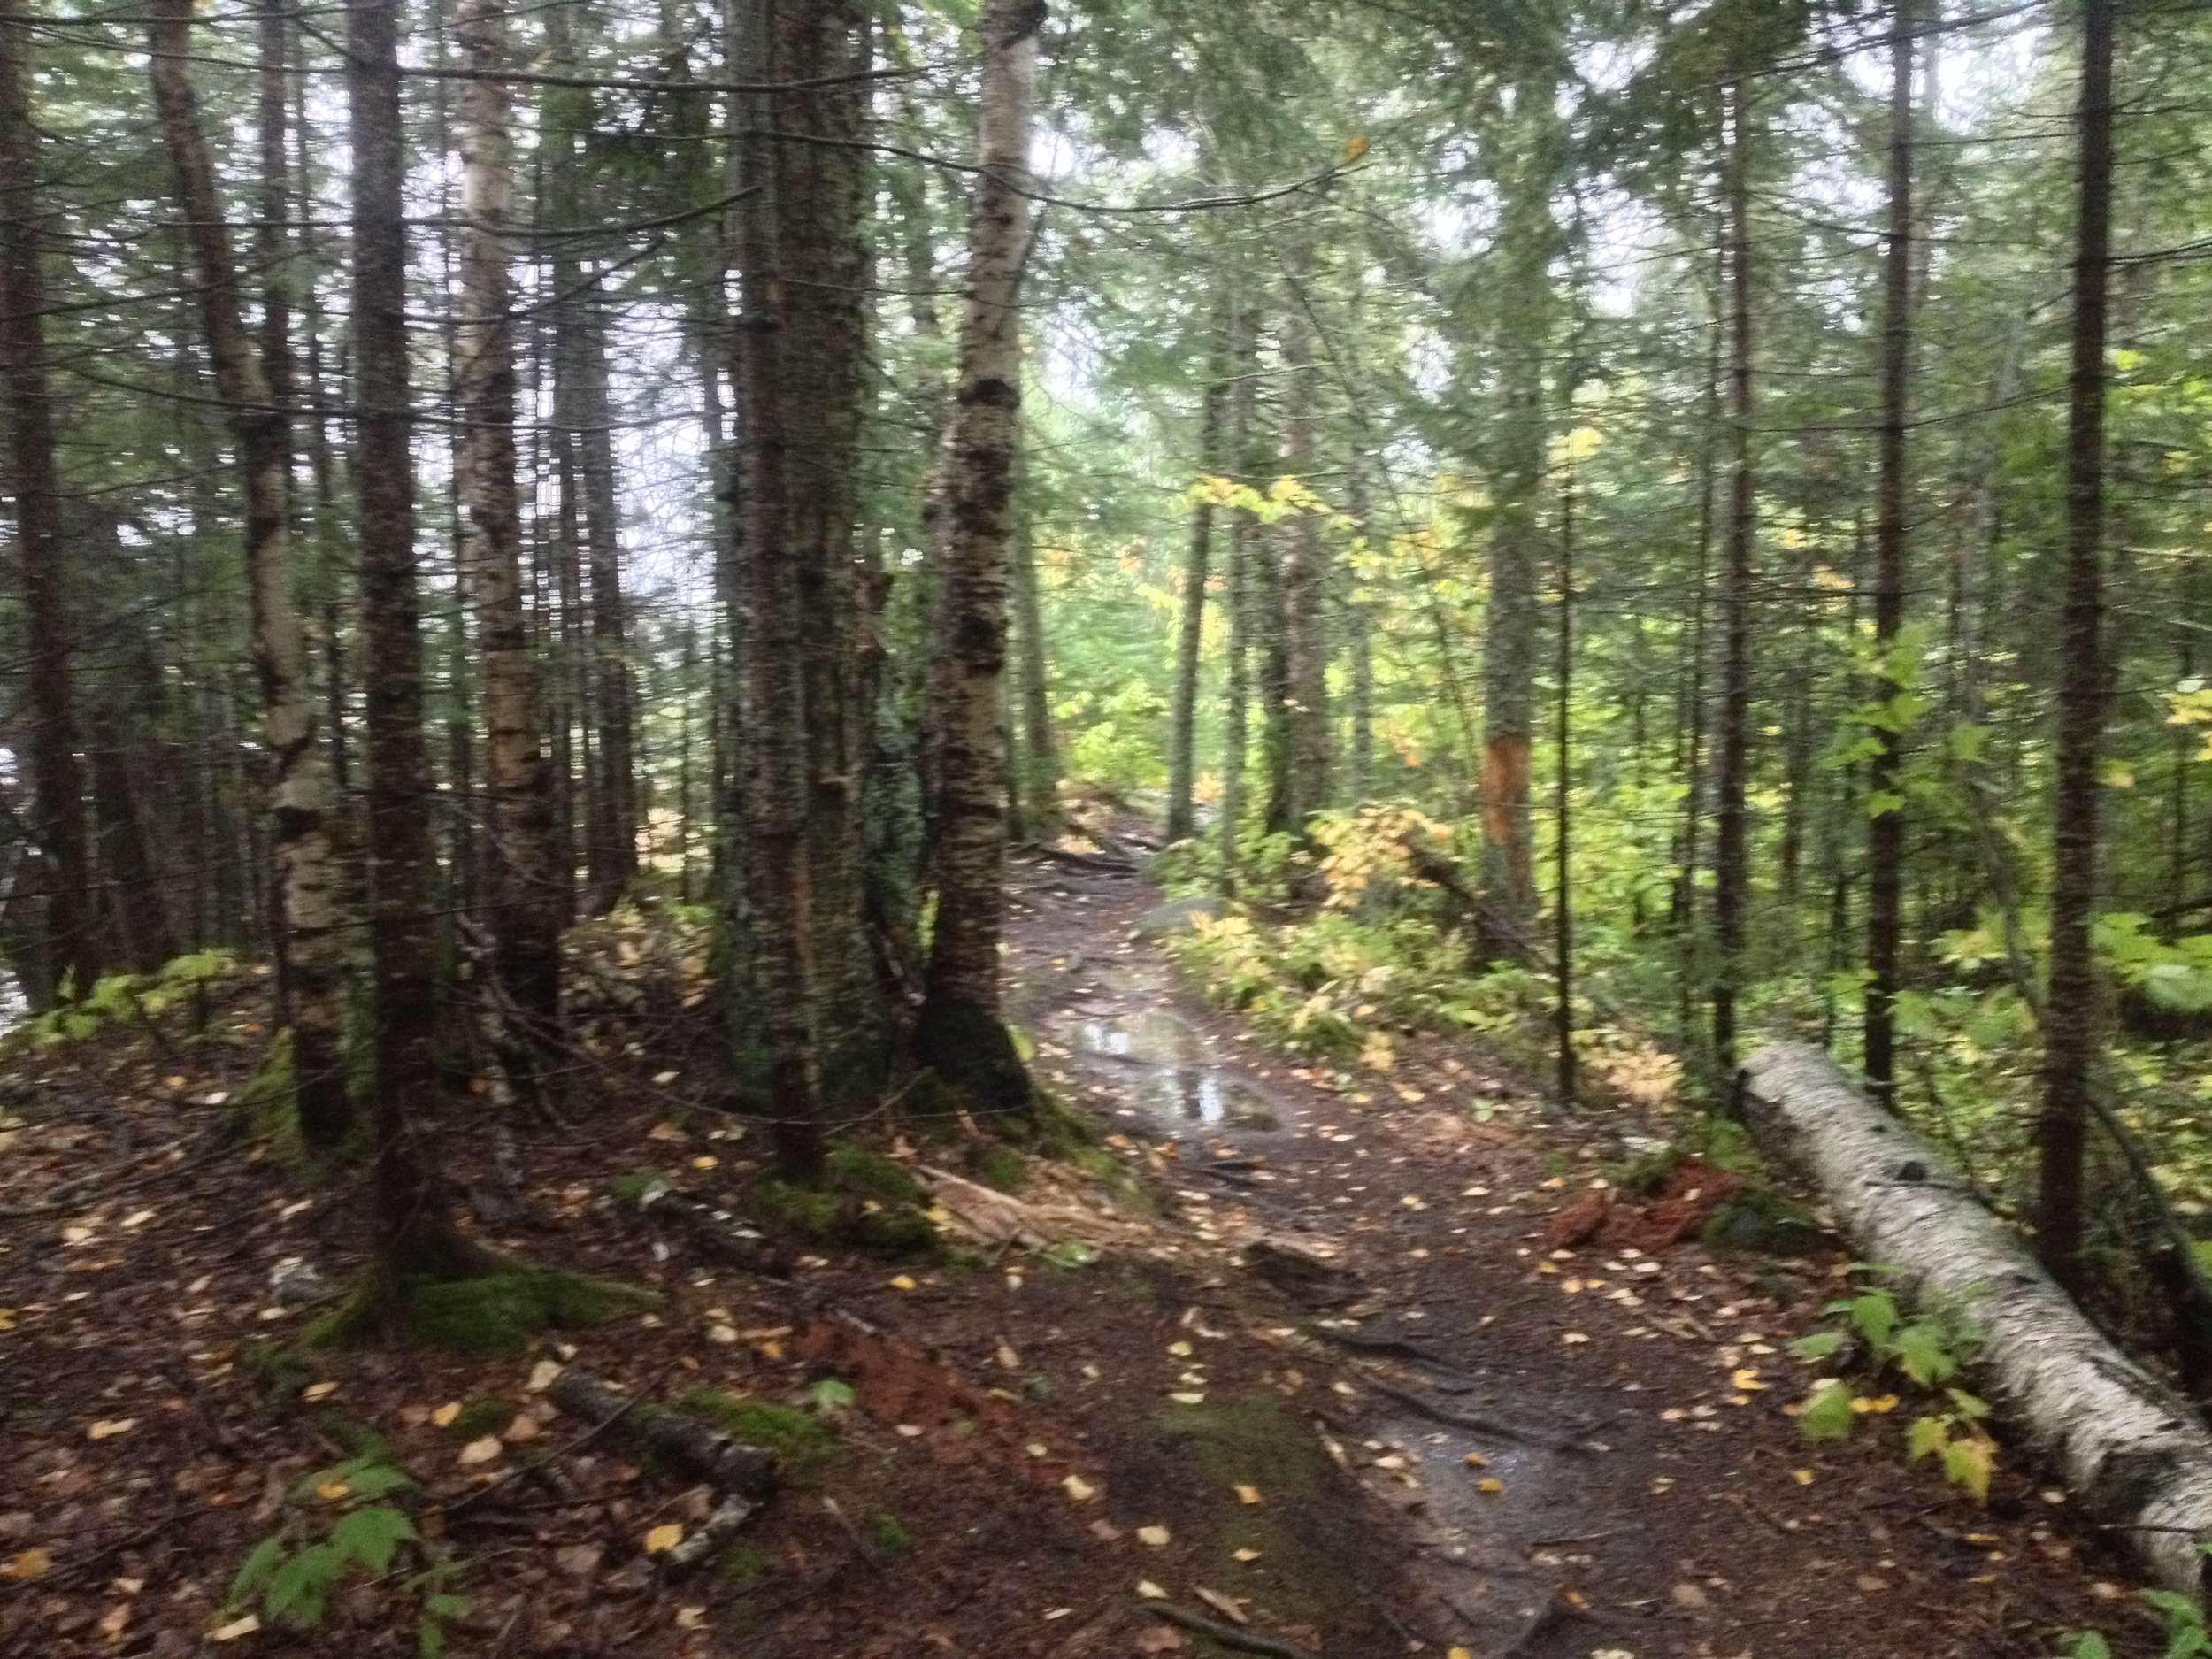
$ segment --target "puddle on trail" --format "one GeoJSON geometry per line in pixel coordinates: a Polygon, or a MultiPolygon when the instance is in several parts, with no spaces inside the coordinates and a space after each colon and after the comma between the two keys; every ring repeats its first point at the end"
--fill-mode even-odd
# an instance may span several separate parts
{"type": "Polygon", "coordinates": [[[1145,1010],[1114,1019],[1082,1018],[1074,1033],[1085,1055],[1120,1064],[1126,1089],[1136,1103],[1171,1124],[1264,1132],[1280,1127],[1273,1105],[1256,1091],[1225,1075],[1210,1063],[1199,1033],[1171,1015],[1145,1010]]]}

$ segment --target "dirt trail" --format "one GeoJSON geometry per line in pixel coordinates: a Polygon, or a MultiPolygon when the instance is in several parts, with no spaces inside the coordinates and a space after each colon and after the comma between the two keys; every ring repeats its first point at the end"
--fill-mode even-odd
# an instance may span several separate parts
{"type": "Polygon", "coordinates": [[[315,1305],[287,1294],[303,1261],[333,1290],[361,1268],[357,1187],[311,1186],[257,1142],[227,1140],[227,1107],[267,1041],[251,976],[212,1001],[204,1041],[127,1028],[12,1061],[0,1134],[0,1652],[65,1659],[415,1652],[404,1578],[347,1585],[318,1629],[240,1633],[221,1602],[236,1566],[273,1532],[311,1539],[335,1513],[307,1475],[372,1440],[418,1482],[410,1507],[465,1563],[450,1651],[483,1659],[1089,1659],[1225,1650],[1152,1610],[1161,1602],[1325,1659],[1419,1653],[1537,1659],[2051,1655],[2060,1630],[2101,1624],[2124,1655],[2156,1651],[2109,1555],[2008,1459],[1985,1511],[1901,1461],[1894,1417],[1839,1450],[1808,1448],[1781,1409],[1804,1385],[1782,1348],[1833,1293],[1832,1263],[1544,1247],[1543,1230],[1652,1124],[1562,1120],[1474,1049],[1408,1039],[1394,1071],[1343,1087],[1281,1065],[1179,989],[1160,949],[1132,935],[1159,895],[1134,875],[1021,863],[1009,963],[1043,1074],[1113,1130],[1085,1174],[912,1122],[859,1125],[858,1137],[910,1166],[1025,1182],[1022,1201],[1110,1241],[1099,1260],[1010,1247],[910,1263],[780,1235],[762,1271],[733,1265],[616,1194],[654,1176],[718,1210],[756,1203],[764,1137],[729,1112],[703,939],[649,918],[596,925],[577,941],[578,1029],[591,1064],[565,1127],[457,1111],[446,1150],[480,1236],[514,1255],[652,1287],[658,1305],[492,1358],[374,1348],[275,1360],[315,1305]],[[670,1578],[646,1553],[655,1531],[699,1522],[710,1499],[555,1412],[542,1379],[566,1363],[662,1403],[698,1397],[778,1440],[787,1484],[713,1571],[670,1578]]]}
{"type": "Polygon", "coordinates": [[[1183,988],[1139,926],[1160,898],[1137,878],[1062,869],[1033,887],[1015,939],[1025,1014],[1045,1035],[1045,1076],[1131,1132],[1172,1138],[1180,1218],[1229,1247],[1288,1234],[1340,1256],[1344,1280],[1303,1295],[1302,1328],[1336,1352],[1337,1392],[1318,1395],[1422,1601],[1400,1613],[1433,1643],[1520,1655],[2049,1655],[2063,1629],[2140,1630],[2140,1616],[2116,1605],[2125,1567],[2012,1458],[1984,1509],[1901,1456],[1901,1420],[1883,1422],[1844,1448],[1809,1446],[1782,1410],[1807,1385],[1786,1343],[1816,1325],[1843,1256],[1787,1262],[1713,1253],[1694,1242],[1659,1251],[1546,1248],[1546,1224],[1664,1127],[1624,1117],[1568,1121],[1470,1045],[1410,1040],[1387,1079],[1371,1074],[1348,1092],[1324,1075],[1279,1063],[1183,988]]]}

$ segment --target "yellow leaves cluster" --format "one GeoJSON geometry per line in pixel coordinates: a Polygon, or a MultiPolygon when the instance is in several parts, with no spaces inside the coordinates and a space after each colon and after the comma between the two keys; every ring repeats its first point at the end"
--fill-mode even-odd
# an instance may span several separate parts
{"type": "Polygon", "coordinates": [[[1389,803],[1366,807],[1356,814],[1323,821],[1315,826],[1314,836],[1327,850],[1319,868],[1329,887],[1328,909],[1351,910],[1369,889],[1383,886],[1423,884],[1415,871],[1415,849],[1423,847],[1441,853],[1449,848],[1451,837],[1449,828],[1408,803],[1389,803]]]}

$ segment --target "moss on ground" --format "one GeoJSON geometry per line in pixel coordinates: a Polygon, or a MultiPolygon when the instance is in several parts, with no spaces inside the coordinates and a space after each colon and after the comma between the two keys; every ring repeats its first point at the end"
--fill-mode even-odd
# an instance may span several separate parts
{"type": "Polygon", "coordinates": [[[819,1418],[805,1411],[703,1387],[688,1390],[676,1402],[681,1409],[707,1421],[741,1442],[773,1454],[783,1479],[793,1485],[808,1485],[841,1454],[842,1446],[834,1432],[819,1418]]]}
{"type": "Polygon", "coordinates": [[[588,1329],[630,1310],[658,1305],[656,1294],[634,1286],[548,1269],[518,1266],[476,1277],[444,1280],[414,1279],[395,1288],[373,1273],[339,1303],[308,1326],[296,1345],[301,1352],[363,1341],[396,1329],[435,1348],[487,1356],[516,1353],[544,1329],[588,1329]]]}
{"type": "Polygon", "coordinates": [[[519,1409],[512,1402],[495,1398],[478,1398],[466,1402],[447,1429],[449,1432],[458,1438],[472,1440],[487,1434],[498,1433],[511,1425],[519,1409]]]}
{"type": "Polygon", "coordinates": [[[718,1564],[718,1572],[724,1584],[733,1589],[742,1589],[751,1586],[768,1574],[771,1569],[770,1558],[758,1548],[749,1544],[733,1544],[722,1553],[718,1564]]]}
{"type": "Polygon", "coordinates": [[[887,1510],[877,1510],[868,1517],[868,1530],[876,1546],[887,1555],[896,1556],[910,1553],[915,1545],[911,1533],[896,1515],[887,1510]]]}
{"type": "Polygon", "coordinates": [[[1772,1188],[1754,1186],[1738,1192],[1717,1207],[1702,1229],[1701,1239],[1709,1245],[1760,1254],[1786,1256],[1804,1256],[1820,1248],[1824,1233],[1809,1209],[1772,1188]]]}
{"type": "Polygon", "coordinates": [[[1251,1395],[1200,1407],[1171,1407],[1156,1420],[1159,1432],[1179,1458],[1198,1474],[1204,1494],[1205,1537],[1198,1543],[1210,1582],[1252,1601],[1256,1611],[1271,1622],[1302,1623],[1324,1629],[1342,1626],[1347,1608],[1359,1602],[1356,1541],[1340,1534],[1361,1525],[1349,1507],[1333,1501],[1333,1471],[1314,1433],[1269,1395],[1251,1395]],[[1241,1485],[1259,1492],[1260,1503],[1245,1504],[1236,1489],[1241,1485]],[[1240,1550],[1257,1551],[1257,1560],[1240,1560],[1240,1550]]]}
{"type": "Polygon", "coordinates": [[[816,1242],[854,1246],[890,1256],[929,1255],[941,1248],[941,1236],[926,1212],[931,1202],[927,1189],[900,1164],[859,1148],[842,1146],[828,1153],[826,1181],[821,1188],[802,1187],[772,1176],[757,1182],[753,1190],[754,1211],[764,1222],[816,1242]]]}
{"type": "Polygon", "coordinates": [[[1005,1146],[994,1143],[983,1143],[971,1159],[972,1171],[979,1181],[1002,1193],[1018,1195],[1028,1185],[1028,1171],[1019,1156],[1005,1146]]]}
{"type": "Polygon", "coordinates": [[[639,1169],[616,1175],[606,1181],[605,1191],[623,1209],[635,1210],[655,1187],[667,1184],[667,1178],[660,1170],[639,1169]]]}

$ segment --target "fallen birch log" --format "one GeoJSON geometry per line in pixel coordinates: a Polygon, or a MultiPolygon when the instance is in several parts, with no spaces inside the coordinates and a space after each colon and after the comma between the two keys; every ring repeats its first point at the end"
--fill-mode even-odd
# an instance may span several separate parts
{"type": "Polygon", "coordinates": [[[1977,1363],[1986,1389],[2054,1467],[2088,1511],[2125,1535],[2137,1557],[2162,1585],[2194,1595],[2204,1588],[2205,1542],[2212,1542],[2212,1435],[2172,1391],[2113,1347],[2039,1266],[2014,1232],[1988,1212],[1922,1138],[1874,1104],[1817,1048],[1786,1043],[1755,1052],[1744,1065],[1746,1119],[1760,1144],[1815,1180],[1834,1209],[1863,1258],[1895,1271],[1903,1292],[1957,1306],[1984,1340],[1977,1363]]]}

